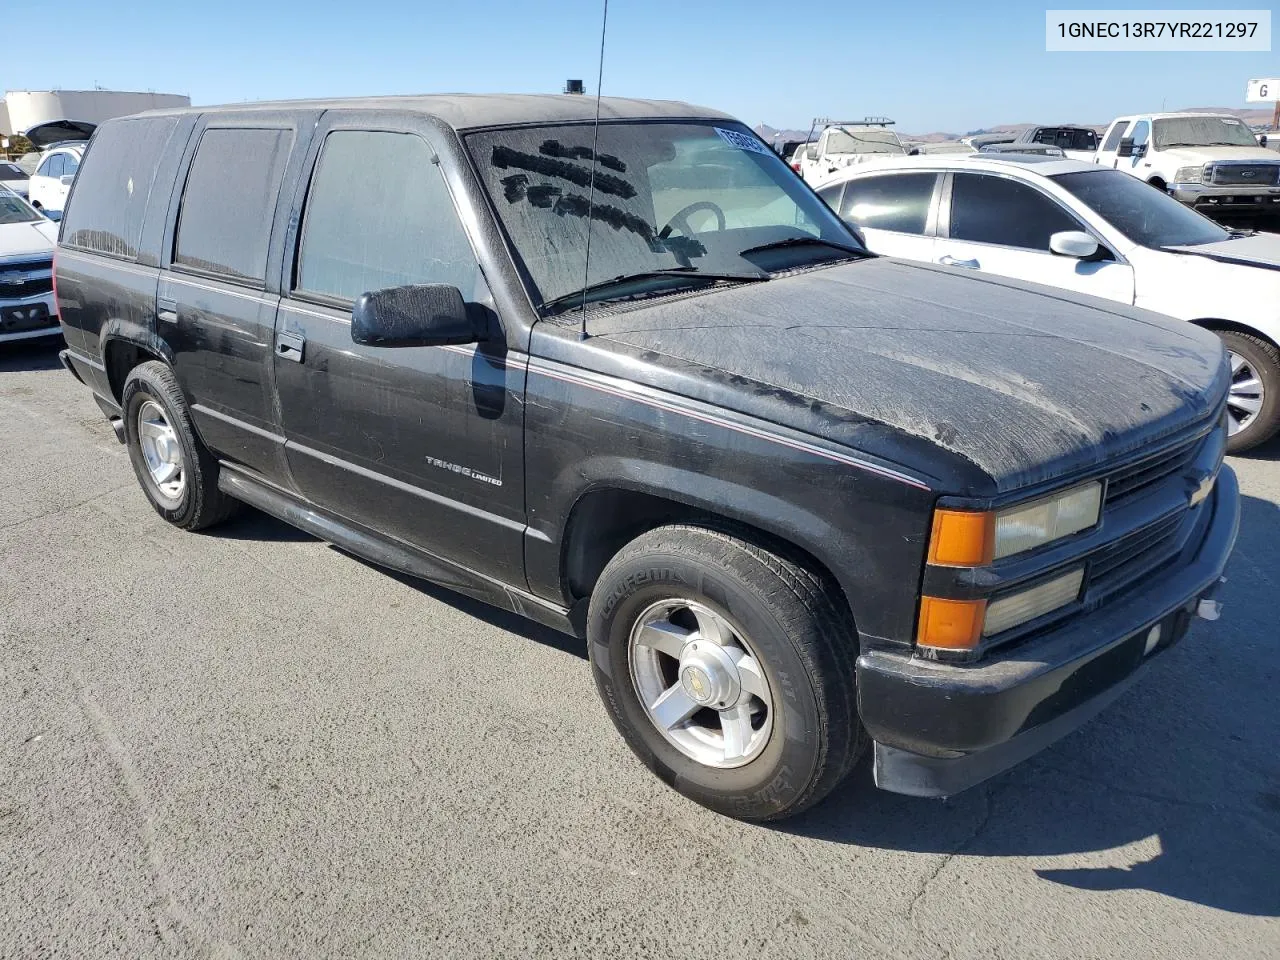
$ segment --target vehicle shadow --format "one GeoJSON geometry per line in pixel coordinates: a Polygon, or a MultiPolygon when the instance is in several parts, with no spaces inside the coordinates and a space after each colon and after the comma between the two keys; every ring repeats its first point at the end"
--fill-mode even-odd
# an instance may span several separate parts
{"type": "Polygon", "coordinates": [[[1280,737],[1280,713],[1275,709],[1277,620],[1270,597],[1280,532],[1280,508],[1270,502],[1243,496],[1241,531],[1223,595],[1223,619],[1215,624],[1197,623],[1184,641],[1150,665],[1148,675],[1096,720],[1023,765],[948,802],[889,795],[872,787],[870,763],[864,759],[841,791],[804,815],[780,825],[781,830],[840,843],[917,852],[1035,858],[1080,854],[1096,863],[1100,852],[1138,843],[1150,855],[1120,851],[1108,860],[1141,860],[1129,866],[1073,866],[1034,869],[1040,880],[1089,891],[1142,889],[1240,914],[1280,917],[1280,757],[1274,745],[1280,737]]]}
{"type": "Polygon", "coordinates": [[[61,335],[24,341],[20,340],[7,343],[0,343],[0,373],[26,371],[52,370],[62,368],[57,354],[65,346],[61,335]]]}
{"type": "Polygon", "coordinates": [[[202,535],[222,539],[271,542],[300,542],[316,540],[311,534],[245,504],[241,504],[235,516],[229,520],[214,527],[201,531],[202,535]]]}

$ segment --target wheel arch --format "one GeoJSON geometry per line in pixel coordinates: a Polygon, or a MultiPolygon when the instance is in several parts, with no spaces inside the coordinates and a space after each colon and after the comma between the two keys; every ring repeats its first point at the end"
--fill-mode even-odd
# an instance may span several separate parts
{"type": "Polygon", "coordinates": [[[151,360],[158,360],[173,368],[173,353],[169,345],[144,326],[119,319],[111,319],[104,324],[100,333],[101,357],[113,398],[117,403],[121,402],[124,383],[130,371],[139,364],[151,360]]]}
{"type": "Polygon", "coordinates": [[[1220,332],[1229,331],[1259,337],[1280,350],[1280,342],[1273,336],[1258,327],[1232,320],[1211,317],[1209,318],[1196,318],[1188,321],[1194,325],[1213,332],[1220,332]]]}

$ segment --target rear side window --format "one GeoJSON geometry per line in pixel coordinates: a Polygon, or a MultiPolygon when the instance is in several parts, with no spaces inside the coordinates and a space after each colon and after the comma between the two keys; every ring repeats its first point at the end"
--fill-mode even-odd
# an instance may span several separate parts
{"type": "Polygon", "coordinates": [[[912,173],[860,178],[847,183],[840,210],[841,216],[865,228],[886,230],[919,235],[924,233],[936,178],[933,173],[912,173]]]}
{"type": "Polygon", "coordinates": [[[1111,128],[1102,147],[1103,151],[1112,151],[1116,150],[1125,130],[1129,123],[1129,121],[1122,120],[1115,123],[1111,128]]]}
{"type": "Polygon", "coordinates": [[[326,138],[308,194],[298,261],[297,289],[340,299],[354,299],[366,292],[402,285],[436,283],[455,285],[469,301],[472,297],[479,268],[430,147],[419,136],[389,132],[334,131],[326,138]]]}
{"type": "Polygon", "coordinates": [[[38,170],[36,175],[47,177],[58,177],[62,175],[63,163],[63,154],[55,154],[45,160],[38,170]]]}
{"type": "Polygon", "coordinates": [[[158,165],[178,123],[173,116],[109,122],[100,127],[84,157],[62,224],[62,242],[67,245],[131,260],[138,258],[138,247],[158,165]]]}
{"type": "Polygon", "coordinates": [[[211,128],[204,132],[190,167],[179,213],[174,263],[237,280],[262,281],[265,277],[268,244],[278,194],[292,142],[292,131],[281,129],[211,128]]]}
{"type": "Polygon", "coordinates": [[[986,243],[1043,251],[1049,251],[1049,239],[1053,232],[1083,230],[1082,226],[1054,200],[1027,185],[1000,177],[961,173],[954,176],[950,228],[950,238],[957,240],[986,243]]]}

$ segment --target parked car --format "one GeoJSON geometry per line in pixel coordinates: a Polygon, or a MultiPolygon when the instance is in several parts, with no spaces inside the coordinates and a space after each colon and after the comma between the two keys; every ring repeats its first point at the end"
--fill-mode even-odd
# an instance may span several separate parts
{"type": "Polygon", "coordinates": [[[1010,154],[1064,157],[1065,153],[1061,148],[1051,144],[1031,143],[1000,143],[983,145],[979,152],[986,154],[1010,154]]]}
{"type": "Polygon", "coordinates": [[[1182,638],[1195,614],[1216,615],[1214,595],[1239,523],[1237,481],[1222,461],[1230,370],[1218,340],[1195,327],[1141,311],[868,255],[845,226],[747,126],[717,111],[667,102],[551,96],[445,96],[267,104],[160,112],[104,123],[87,153],[63,221],[56,271],[68,366],[117,426],[145,496],[164,519],[186,530],[213,526],[244,501],[356,554],[584,637],[602,702],[631,749],[669,785],[716,810],[749,820],[786,817],[828,794],[869,746],[880,787],[923,796],[951,795],[1033,754],[1107,705],[1150,658],[1182,638]]]}
{"type": "Polygon", "coordinates": [[[4,185],[0,184],[0,343],[59,335],[60,331],[53,301],[52,286],[52,259],[57,227],[4,185]]]}
{"type": "Polygon", "coordinates": [[[85,149],[86,143],[95,128],[94,124],[76,121],[60,120],[46,123],[26,131],[24,135],[35,145],[43,149],[37,168],[30,178],[28,189],[28,197],[32,205],[46,214],[56,218],[60,216],[85,149]]]}
{"type": "Polygon", "coordinates": [[[888,170],[854,171],[818,191],[832,207],[857,224],[873,252],[1044,284],[1156,311],[1216,332],[1228,349],[1233,377],[1227,404],[1231,452],[1242,452],[1267,441],[1280,427],[1280,235],[1234,233],[1118,171],[1064,159],[983,154],[961,158],[931,158],[929,162],[901,161],[888,170]]]}
{"type": "Polygon", "coordinates": [[[1011,142],[1016,146],[1048,145],[1060,148],[1068,158],[1091,162],[1094,158],[1099,142],[1097,131],[1089,127],[1065,125],[1028,127],[1011,142]]]}
{"type": "Polygon", "coordinates": [[[1126,172],[1170,193],[1175,199],[1213,216],[1280,213],[1280,158],[1257,143],[1249,127],[1236,117],[1184,112],[1180,114],[1152,114],[1118,118],[1112,123],[1095,157],[1096,163],[1126,172]]]}
{"type": "Polygon", "coordinates": [[[28,174],[14,162],[0,160],[0,185],[25,198],[28,192],[28,174]]]}
{"type": "Polygon", "coordinates": [[[885,118],[868,118],[863,121],[829,123],[822,131],[816,142],[807,145],[801,153],[799,171],[803,179],[816,188],[847,167],[907,155],[909,150],[890,127],[894,122],[885,118]]]}

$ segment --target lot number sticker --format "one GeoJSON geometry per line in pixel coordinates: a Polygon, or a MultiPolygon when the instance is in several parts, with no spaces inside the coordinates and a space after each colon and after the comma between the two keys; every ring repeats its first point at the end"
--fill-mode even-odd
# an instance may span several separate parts
{"type": "Polygon", "coordinates": [[[742,133],[716,127],[715,131],[721,138],[729,144],[739,149],[762,154],[770,154],[770,149],[757,139],[742,133]]]}

